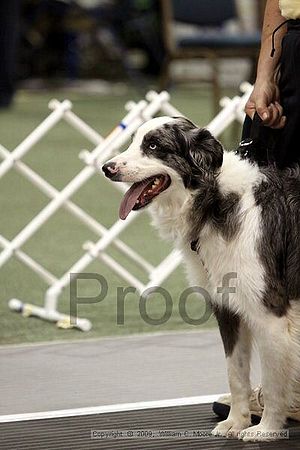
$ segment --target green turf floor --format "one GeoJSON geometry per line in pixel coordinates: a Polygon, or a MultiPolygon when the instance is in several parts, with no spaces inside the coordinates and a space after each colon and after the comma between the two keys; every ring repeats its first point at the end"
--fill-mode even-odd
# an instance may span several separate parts
{"type": "MultiPolygon", "coordinates": [[[[131,294],[126,297],[124,325],[117,325],[116,291],[118,287],[127,287],[126,283],[100,262],[95,262],[86,270],[102,274],[108,281],[108,294],[101,303],[80,305],[78,315],[92,320],[93,328],[86,334],[76,330],[60,330],[53,324],[33,318],[25,319],[20,315],[9,310],[7,303],[10,298],[17,297],[26,302],[42,305],[46,284],[36,275],[13,257],[0,270],[0,343],[29,342],[47,340],[88,338],[107,335],[117,335],[140,332],[154,332],[173,329],[194,329],[194,326],[184,323],[178,312],[178,298],[187,285],[182,268],[178,269],[163,285],[171,294],[173,301],[173,311],[170,320],[164,325],[148,325],[139,315],[139,295],[131,294]]],[[[47,104],[51,98],[69,98],[73,103],[74,112],[105,136],[125,114],[124,105],[128,99],[140,99],[130,88],[126,93],[115,95],[89,95],[58,92],[18,92],[13,108],[0,112],[0,143],[12,151],[49,112],[47,104]]],[[[97,237],[62,208],[24,245],[23,250],[59,277],[83,254],[82,245],[86,240],[95,241],[97,237]]],[[[77,156],[81,148],[92,150],[92,145],[66,123],[61,122],[42,139],[22,160],[44,177],[58,189],[62,189],[84,166],[77,156]]],[[[0,234],[10,240],[47,204],[48,199],[19,174],[13,169],[0,180],[0,234]]],[[[106,226],[111,226],[117,219],[120,195],[114,186],[99,176],[94,176],[72,199],[106,226]]],[[[149,224],[149,216],[145,212],[121,236],[124,241],[139,251],[152,263],[158,263],[169,251],[171,247],[160,240],[149,224]]],[[[210,91],[205,87],[173,90],[172,103],[184,114],[200,125],[205,125],[212,117],[210,91]]],[[[165,304],[159,295],[151,297],[147,305],[149,315],[160,318],[164,313],[165,304]]],[[[187,309],[190,316],[197,319],[203,312],[203,305],[192,295],[188,302],[187,309]]],[[[94,281],[79,283],[80,295],[85,296],[97,295],[98,287],[94,281]]],[[[227,147],[235,147],[239,136],[230,128],[221,139],[227,147]]],[[[59,299],[59,311],[69,312],[69,293],[68,288],[59,299]]],[[[127,265],[136,275],[143,276],[141,271],[118,254],[119,262],[127,265]]],[[[211,319],[201,327],[213,326],[215,322],[211,319]]],[[[116,257],[116,251],[109,249],[110,253],[116,257]]]]}

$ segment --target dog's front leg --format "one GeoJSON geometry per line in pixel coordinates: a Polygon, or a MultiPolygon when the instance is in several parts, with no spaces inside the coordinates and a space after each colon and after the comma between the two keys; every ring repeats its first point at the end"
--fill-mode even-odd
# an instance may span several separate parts
{"type": "Polygon", "coordinates": [[[291,369],[294,357],[293,350],[290,345],[289,335],[285,317],[277,318],[273,316],[272,318],[267,318],[258,326],[254,337],[256,341],[261,362],[262,376],[262,385],[264,404],[264,409],[262,418],[259,424],[244,430],[239,436],[245,441],[266,441],[278,439],[285,423],[287,412],[288,404],[291,397],[291,382],[292,374],[291,369]]]}
{"type": "Polygon", "coordinates": [[[249,404],[249,399],[251,391],[250,378],[251,340],[251,334],[247,324],[236,315],[225,309],[219,309],[215,312],[218,321],[226,356],[227,363],[228,377],[232,400],[230,412],[228,418],[217,425],[211,433],[215,435],[230,437],[237,437],[240,431],[248,427],[251,423],[249,404]]]}

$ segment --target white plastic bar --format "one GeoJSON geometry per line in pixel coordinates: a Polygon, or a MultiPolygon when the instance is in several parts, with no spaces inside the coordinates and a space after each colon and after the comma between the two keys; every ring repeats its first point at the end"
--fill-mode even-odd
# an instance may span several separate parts
{"type": "Polygon", "coordinates": [[[15,299],[11,299],[9,303],[12,310],[16,310],[16,306],[18,306],[26,317],[35,316],[48,321],[58,322],[60,321],[66,323],[66,328],[70,328],[74,327],[79,329],[83,331],[89,331],[91,328],[91,322],[87,319],[75,317],[74,320],[74,324],[70,322],[70,315],[60,313],[56,310],[49,311],[42,307],[27,303],[23,303],[19,300],[15,299]]]}
{"type": "Polygon", "coordinates": [[[150,119],[160,110],[163,103],[169,100],[169,94],[166,92],[162,92],[149,104],[145,101],[139,102],[128,114],[103,142],[92,151],[89,158],[85,158],[86,164],[95,164],[99,167],[101,163],[111,156],[111,153],[118,149],[126,142],[142,123],[150,119]],[[141,109],[138,113],[135,108],[139,108],[141,109]],[[120,133],[120,128],[123,129],[124,133],[120,133]],[[101,159],[97,161],[97,160],[101,155],[101,159]]]}
{"type": "MultiPolygon", "coordinates": [[[[30,257],[22,251],[20,250],[16,250],[15,254],[17,258],[41,277],[47,284],[51,285],[57,282],[57,278],[51,273],[30,257]]],[[[9,245],[9,241],[6,239],[1,235],[0,236],[0,245],[5,248],[9,245]]]]}
{"type": "Polygon", "coordinates": [[[206,127],[214,136],[218,136],[229,126],[236,117],[236,111],[241,102],[241,97],[236,96],[232,99],[206,127]]]}
{"type": "MultiPolygon", "coordinates": [[[[139,254],[132,249],[119,239],[116,239],[111,243],[120,250],[130,258],[131,258],[133,262],[141,268],[141,267],[149,274],[154,270],[154,266],[146,260],[139,254]]],[[[106,228],[105,230],[102,234],[104,235],[108,230],[106,228]]]]}
{"type": "MultiPolygon", "coordinates": [[[[94,166],[86,166],[80,173],[76,175],[54,199],[15,237],[10,244],[0,255],[0,267],[11,257],[14,251],[19,248],[59,209],[59,207],[69,198],[93,175],[96,170],[94,166]]],[[[135,110],[130,111],[122,123],[124,125],[119,125],[111,134],[106,141],[100,144],[91,154],[93,158],[100,155],[103,149],[104,154],[100,160],[104,160],[107,156],[110,144],[112,144],[120,136],[126,130],[128,121],[130,123],[135,116],[140,116],[142,110],[145,102],[140,102],[135,110]]],[[[15,163],[12,160],[12,165],[15,163]]],[[[138,120],[142,120],[140,117],[138,120]]]]}
{"type": "Polygon", "coordinates": [[[5,160],[1,163],[0,168],[0,178],[13,166],[15,161],[21,158],[59,121],[67,110],[71,109],[72,105],[70,101],[66,100],[61,103],[59,107],[54,111],[35,129],[26,137],[24,141],[15,148],[5,160]]]}
{"type": "Polygon", "coordinates": [[[184,115],[170,104],[170,103],[167,102],[162,105],[162,110],[163,114],[164,114],[171,117],[184,117],[184,115]]]}
{"type": "Polygon", "coordinates": [[[162,106],[167,102],[169,101],[170,97],[170,96],[167,91],[162,91],[158,96],[151,101],[146,109],[144,110],[142,115],[144,120],[143,120],[139,123],[136,124],[136,128],[138,128],[142,122],[150,119],[154,116],[160,111],[162,106]]]}
{"type": "MultiPolygon", "coordinates": [[[[136,287],[137,288],[139,292],[141,292],[145,289],[145,285],[142,283],[114,259],[108,255],[104,253],[100,253],[96,256],[101,260],[116,273],[120,276],[132,286],[136,287]]],[[[84,249],[93,251],[95,244],[89,242],[84,245],[84,249]]]]}
{"type": "Polygon", "coordinates": [[[125,110],[128,111],[129,111],[136,107],[136,102],[132,101],[128,101],[125,105],[125,110]]]}
{"type": "MultiPolygon", "coordinates": [[[[216,136],[220,135],[230,124],[233,120],[237,119],[242,122],[244,118],[243,110],[253,88],[251,84],[246,82],[241,84],[240,89],[244,93],[242,97],[241,96],[237,96],[232,99],[226,98],[221,99],[220,103],[223,108],[219,113],[207,126],[210,132],[216,136]]],[[[167,115],[174,116],[183,116],[183,114],[175,108],[167,101],[162,104],[161,111],[167,115]]],[[[151,101],[160,95],[154,91],[149,91],[146,96],[147,100],[151,101]]]]}
{"type": "Polygon", "coordinates": [[[127,217],[126,221],[117,221],[103,237],[87,252],[64,274],[61,279],[60,279],[47,290],[45,298],[45,306],[47,310],[55,310],[56,308],[58,295],[59,295],[64,287],[67,286],[70,280],[70,273],[79,273],[83,272],[86,268],[93,260],[97,258],[99,254],[105,250],[111,243],[124,229],[128,227],[133,220],[140,214],[138,213],[134,215],[132,214],[127,217]]]}
{"type": "Polygon", "coordinates": [[[10,258],[15,250],[19,248],[42,226],[58,209],[65,201],[68,198],[76,192],[91,176],[94,172],[93,167],[85,167],[79,175],[75,178],[41,211],[11,242],[9,246],[0,254],[0,267],[10,258]]]}
{"type": "MultiPolygon", "coordinates": [[[[15,168],[50,198],[55,198],[60,192],[25,164],[21,161],[15,161],[15,168]]],[[[104,235],[108,230],[87,213],[68,199],[63,205],[68,210],[83,223],[100,236],[104,235]]],[[[116,239],[112,244],[134,261],[137,265],[141,266],[149,273],[155,268],[132,249],[120,240],[116,239]]],[[[0,144],[0,156],[6,157],[9,152],[0,144]]],[[[123,191],[127,189],[123,187],[123,191]]]]}
{"type": "Polygon", "coordinates": [[[235,119],[239,118],[241,111],[244,107],[251,93],[251,89],[249,89],[241,96],[236,96],[231,99],[227,100],[221,99],[221,105],[224,101],[224,107],[219,113],[209,124],[207,128],[213,135],[217,136],[221,134],[235,119]]]}
{"type": "Polygon", "coordinates": [[[239,87],[242,93],[249,93],[250,96],[253,90],[253,85],[246,81],[240,84],[240,87],[239,87]]]}
{"type": "Polygon", "coordinates": [[[165,279],[179,266],[182,261],[182,257],[178,250],[173,250],[155,269],[151,275],[149,283],[146,285],[146,289],[156,286],[160,286],[165,279]]]}
{"type": "Polygon", "coordinates": [[[139,125],[143,122],[142,117],[142,112],[146,109],[147,105],[146,101],[142,100],[131,110],[128,113],[125,117],[111,132],[90,154],[90,160],[86,162],[91,165],[96,163],[97,158],[101,158],[101,162],[109,158],[114,150],[124,144],[128,140],[132,133],[137,128],[136,124],[138,120],[139,125]]]}
{"type": "MultiPolygon", "coordinates": [[[[245,117],[245,114],[243,110],[245,105],[244,101],[243,103],[239,102],[236,105],[236,107],[234,113],[234,118],[242,123],[245,117]]],[[[232,103],[232,99],[228,97],[223,97],[220,101],[220,105],[224,108],[228,107],[227,106],[231,109],[232,103]]]]}
{"type": "Polygon", "coordinates": [[[240,86],[240,88],[241,92],[248,95],[246,97],[244,96],[243,100],[239,106],[238,107],[236,112],[237,120],[238,120],[242,123],[244,122],[245,116],[245,106],[253,90],[253,86],[249,83],[247,82],[243,82],[240,86]]]}
{"type": "MultiPolygon", "coordinates": [[[[80,132],[83,135],[91,142],[96,145],[97,145],[105,139],[97,132],[85,122],[70,110],[66,110],[62,118],[67,122],[74,128],[80,132]]],[[[55,110],[60,107],[61,103],[57,99],[53,99],[49,102],[48,106],[50,109],[55,110]]]]}
{"type": "MultiPolygon", "coordinates": [[[[169,103],[169,102],[170,101],[165,101],[161,106],[161,111],[168,116],[175,117],[179,117],[183,116],[183,114],[169,103]]],[[[154,91],[150,91],[146,94],[146,98],[148,101],[152,101],[160,95],[156,92],[154,91]]],[[[163,93],[168,95],[168,100],[170,99],[170,98],[169,94],[165,91],[162,92],[165,92],[163,93]]]]}

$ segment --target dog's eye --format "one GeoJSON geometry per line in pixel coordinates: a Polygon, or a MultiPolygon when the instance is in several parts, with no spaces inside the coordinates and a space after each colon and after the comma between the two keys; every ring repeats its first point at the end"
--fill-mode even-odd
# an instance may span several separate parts
{"type": "Polygon", "coordinates": [[[155,150],[157,147],[157,145],[153,143],[150,143],[149,147],[151,150],[155,150]]]}

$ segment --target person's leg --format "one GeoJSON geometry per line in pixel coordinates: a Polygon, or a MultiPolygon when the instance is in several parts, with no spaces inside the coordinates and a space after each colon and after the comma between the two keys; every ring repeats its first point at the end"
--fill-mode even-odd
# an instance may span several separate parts
{"type": "Polygon", "coordinates": [[[285,126],[280,132],[274,148],[274,152],[277,163],[280,168],[290,166],[297,162],[300,162],[300,149],[299,145],[300,139],[300,108],[299,110],[300,99],[300,20],[298,25],[289,25],[289,29],[283,41],[282,46],[281,66],[279,83],[280,97],[280,101],[287,119],[285,126]]]}

